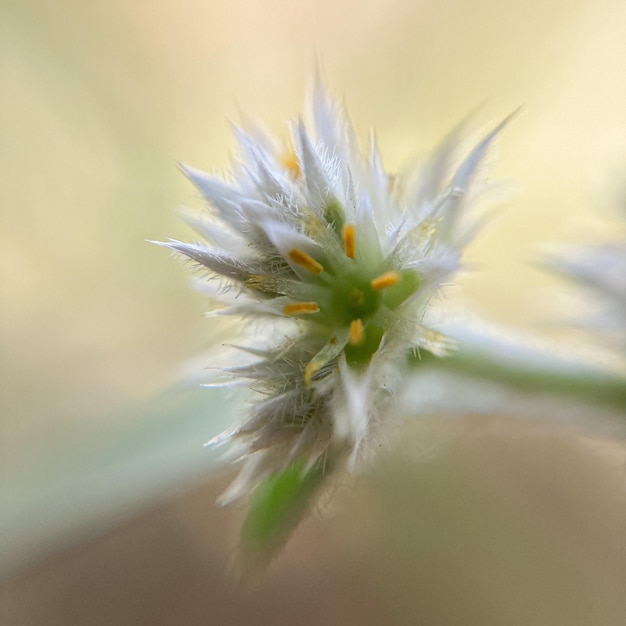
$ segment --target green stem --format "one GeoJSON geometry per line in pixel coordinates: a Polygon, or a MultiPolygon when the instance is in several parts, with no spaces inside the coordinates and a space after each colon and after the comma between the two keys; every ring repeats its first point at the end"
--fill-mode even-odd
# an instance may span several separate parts
{"type": "Polygon", "coordinates": [[[613,369],[574,357],[563,355],[561,346],[551,350],[548,345],[534,348],[522,343],[502,342],[477,337],[471,340],[459,341],[457,350],[447,357],[442,359],[424,351],[412,358],[412,364],[418,367],[426,366],[493,382],[530,395],[549,394],[594,406],[600,406],[613,409],[626,416],[626,369],[613,369]]]}

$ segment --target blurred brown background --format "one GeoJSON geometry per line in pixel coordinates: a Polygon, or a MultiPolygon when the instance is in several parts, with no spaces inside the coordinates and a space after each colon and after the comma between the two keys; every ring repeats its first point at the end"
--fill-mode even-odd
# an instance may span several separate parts
{"type": "Polygon", "coordinates": [[[197,200],[176,167],[176,159],[216,172],[226,167],[233,145],[227,120],[247,115],[279,133],[300,110],[316,58],[333,90],[345,98],[362,139],[374,124],[389,169],[430,148],[467,113],[479,106],[478,123],[492,124],[521,104],[526,108],[503,138],[493,164],[494,175],[513,180],[519,193],[470,250],[467,259],[477,271],[461,280],[450,300],[508,325],[542,331],[546,313],[559,313],[561,298],[556,282],[531,266],[537,243],[559,239],[590,241],[611,231],[610,208],[623,192],[626,157],[626,6],[621,0],[528,2],[386,1],[225,3],[189,1],[95,3],[3,0],[0,5],[0,282],[1,536],[5,579],[0,604],[2,624],[314,624],[626,624],[626,514],[622,446],[584,443],[569,429],[510,421],[473,419],[444,429],[407,426],[408,450],[387,450],[378,464],[345,495],[331,519],[314,519],[302,529],[259,588],[243,594],[232,590],[227,571],[241,511],[216,511],[211,503],[226,477],[206,482],[213,461],[199,446],[229,420],[230,400],[186,391],[161,395],[181,373],[180,365],[211,346],[221,329],[201,316],[207,302],[187,288],[187,270],[144,240],[188,236],[173,209],[197,200]],[[432,442],[439,452],[426,462],[416,451],[432,442]]]}
{"type": "Polygon", "coordinates": [[[507,626],[547,625],[622,626],[626,612],[626,547],[623,454],[610,454],[608,448],[574,441],[564,433],[501,419],[468,418],[461,426],[443,433],[439,424],[424,422],[405,430],[405,444],[383,453],[375,469],[299,529],[284,553],[255,587],[238,587],[233,572],[237,527],[241,522],[241,512],[218,510],[211,504],[226,482],[222,479],[162,501],[147,512],[93,540],[53,554],[17,574],[6,584],[2,624],[38,626],[92,625],[249,624],[358,625],[403,624],[507,626]],[[419,460],[411,438],[437,445],[434,458],[419,460]]]}

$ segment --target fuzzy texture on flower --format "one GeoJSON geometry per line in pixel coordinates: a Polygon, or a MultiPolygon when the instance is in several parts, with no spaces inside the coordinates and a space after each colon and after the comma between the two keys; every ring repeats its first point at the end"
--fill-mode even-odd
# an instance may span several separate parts
{"type": "Polygon", "coordinates": [[[374,138],[363,155],[344,109],[317,84],[313,91],[311,127],[300,121],[292,123],[289,146],[276,142],[257,129],[234,129],[240,150],[228,180],[184,166],[183,170],[207,202],[208,215],[188,219],[206,241],[198,243],[169,242],[162,244],[206,269],[206,287],[221,307],[216,314],[239,316],[252,328],[253,343],[237,349],[250,360],[223,368],[220,385],[248,381],[256,396],[244,420],[212,440],[211,444],[232,443],[232,457],[244,464],[239,475],[220,500],[223,505],[247,494],[281,474],[314,472],[318,476],[344,465],[351,469],[367,454],[389,420],[395,392],[402,381],[408,356],[423,349],[443,358],[452,345],[445,337],[421,323],[432,298],[460,268],[462,252],[477,230],[477,222],[466,211],[485,187],[477,184],[479,167],[506,120],[462,157],[458,155],[459,131],[452,134],[421,167],[397,176],[386,173],[374,138]]]}

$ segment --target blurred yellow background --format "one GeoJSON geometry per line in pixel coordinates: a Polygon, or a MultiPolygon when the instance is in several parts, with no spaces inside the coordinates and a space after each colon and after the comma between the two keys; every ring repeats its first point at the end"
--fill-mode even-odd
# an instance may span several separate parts
{"type": "MultiPolygon", "coordinates": [[[[398,169],[406,159],[429,150],[461,119],[478,107],[478,125],[491,125],[522,104],[525,110],[507,130],[492,161],[493,176],[512,180],[518,193],[470,249],[467,259],[476,271],[458,281],[469,308],[504,324],[541,330],[546,314],[558,306],[557,283],[532,266],[539,243],[556,240],[592,241],[611,230],[610,210],[623,193],[626,167],[626,4],[621,0],[553,0],[549,2],[384,0],[292,2],[139,1],[100,3],[1,0],[0,9],[0,317],[1,454],[7,476],[25,481],[30,467],[68,453],[73,434],[85,428],[95,446],[101,434],[129,427],[135,407],[166,389],[176,377],[181,363],[210,347],[220,333],[213,320],[202,319],[206,303],[189,289],[187,269],[144,240],[189,236],[175,214],[176,206],[197,204],[193,190],[176,169],[177,160],[214,172],[227,168],[234,145],[228,123],[245,115],[280,133],[299,112],[317,59],[332,91],[344,97],[361,138],[375,125],[387,168],[398,169]]],[[[396,623],[475,623],[456,617],[413,622],[406,610],[396,623]]],[[[622,605],[609,606],[605,624],[620,623],[622,605]]],[[[217,432],[207,413],[198,443],[217,432]]],[[[316,541],[338,542],[342,530],[316,541]]],[[[477,623],[522,624],[507,618],[477,623]]],[[[624,574],[626,558],[610,572],[624,574]]],[[[555,619],[536,624],[574,623],[555,619]]],[[[583,453],[575,466],[589,461],[583,453]]],[[[381,469],[380,482],[390,477],[381,469]]]]}
{"type": "Polygon", "coordinates": [[[316,57],[320,60],[332,89],[344,96],[362,138],[375,125],[388,168],[395,169],[410,157],[430,149],[466,114],[482,104],[481,121],[489,125],[522,104],[526,107],[502,139],[493,174],[511,179],[520,192],[471,249],[469,258],[480,270],[466,280],[465,294],[474,310],[517,325],[536,318],[536,287],[547,280],[525,265],[536,257],[534,244],[578,234],[594,214],[601,213],[621,189],[626,159],[626,79],[624,75],[626,8],[622,2],[380,2],[210,2],[50,3],[40,1],[2,4],[2,207],[2,349],[3,407],[11,428],[26,440],[64,420],[83,420],[132,399],[147,397],[163,387],[177,363],[211,343],[211,323],[202,320],[203,302],[186,288],[187,271],[144,240],[186,234],[173,210],[196,199],[193,190],[176,169],[177,159],[215,172],[227,167],[234,146],[227,120],[240,119],[240,110],[278,132],[301,110],[316,57]]]}

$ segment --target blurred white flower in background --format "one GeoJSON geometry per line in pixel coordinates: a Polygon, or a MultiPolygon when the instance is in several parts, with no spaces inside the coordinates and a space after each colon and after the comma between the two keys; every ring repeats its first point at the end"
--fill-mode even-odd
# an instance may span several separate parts
{"type": "Polygon", "coordinates": [[[556,255],[552,254],[549,262],[551,267],[571,279],[586,291],[594,310],[584,318],[584,325],[596,335],[602,344],[617,351],[623,358],[626,347],[626,209],[623,209],[620,221],[614,224],[613,240],[590,246],[563,246],[556,255]]]}

